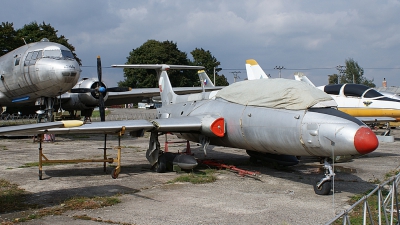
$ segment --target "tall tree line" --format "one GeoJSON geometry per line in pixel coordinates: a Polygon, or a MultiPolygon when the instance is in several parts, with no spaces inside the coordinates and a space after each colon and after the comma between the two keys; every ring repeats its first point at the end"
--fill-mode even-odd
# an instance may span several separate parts
{"type": "MultiPolygon", "coordinates": [[[[207,74],[211,77],[213,77],[214,69],[220,65],[220,62],[212,55],[210,51],[200,48],[196,48],[190,52],[194,60],[189,60],[186,53],[179,50],[177,44],[172,41],[165,41],[149,40],[137,48],[132,50],[127,58],[126,64],[162,64],[185,65],[197,65],[204,66],[207,74]]],[[[158,85],[156,72],[154,70],[138,69],[124,69],[124,74],[125,80],[117,83],[120,86],[127,86],[136,88],[155,87],[158,85]]],[[[168,73],[172,86],[183,87],[200,86],[200,81],[197,75],[197,71],[189,70],[170,70],[168,73]]],[[[216,75],[216,86],[227,86],[229,84],[226,78],[223,74],[219,75],[217,70],[216,75]]]]}

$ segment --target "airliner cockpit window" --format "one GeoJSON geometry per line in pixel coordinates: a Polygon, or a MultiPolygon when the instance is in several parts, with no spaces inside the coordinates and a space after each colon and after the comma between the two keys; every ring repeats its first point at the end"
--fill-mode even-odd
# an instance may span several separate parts
{"type": "Polygon", "coordinates": [[[24,66],[29,66],[30,62],[33,52],[29,52],[26,57],[24,62],[24,66]]]}
{"type": "Polygon", "coordinates": [[[59,49],[47,49],[43,51],[43,58],[57,58],[57,59],[61,58],[62,54],[61,55],[61,50],[59,49]]]}
{"type": "Polygon", "coordinates": [[[71,51],[67,50],[63,50],[61,51],[62,53],[63,59],[74,59],[74,57],[71,51]]]}
{"type": "Polygon", "coordinates": [[[382,94],[377,91],[373,89],[368,90],[364,95],[364,98],[374,98],[383,96],[382,94]]]}
{"type": "Polygon", "coordinates": [[[37,59],[37,57],[39,52],[38,51],[34,51],[32,56],[31,59],[33,60],[37,59]]]}

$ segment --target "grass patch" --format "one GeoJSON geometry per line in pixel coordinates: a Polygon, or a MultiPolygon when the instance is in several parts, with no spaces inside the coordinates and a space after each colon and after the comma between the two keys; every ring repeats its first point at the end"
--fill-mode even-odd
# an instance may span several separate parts
{"type": "Polygon", "coordinates": [[[201,171],[191,172],[187,174],[184,174],[176,178],[169,183],[182,182],[189,182],[194,184],[198,184],[215,182],[217,179],[215,175],[215,169],[207,169],[203,171],[201,171]]]}
{"type": "MultiPolygon", "coordinates": [[[[97,111],[93,111],[92,116],[93,117],[100,117],[100,112],[96,110],[97,111]]],[[[109,110],[105,110],[105,116],[106,116],[112,113],[111,112],[110,110],[109,110]]]]}
{"type": "MultiPolygon", "coordinates": [[[[350,223],[353,224],[363,224],[364,210],[364,203],[360,203],[349,213],[350,219],[350,223]]],[[[378,192],[377,192],[371,196],[367,199],[368,204],[370,208],[372,217],[375,224],[379,224],[378,221],[379,221],[378,214],[379,216],[378,205],[378,192]]],[[[349,202],[350,206],[354,204],[365,196],[369,194],[373,189],[371,189],[363,193],[355,195],[350,198],[349,202]]],[[[387,196],[389,192],[388,190],[384,189],[382,192],[383,197],[387,196]]],[[[343,224],[343,219],[339,219],[341,220],[338,220],[333,224],[338,225],[343,224]]],[[[384,216],[382,216],[381,221],[382,224],[385,224],[385,220],[384,216]]],[[[369,215],[367,215],[367,224],[370,224],[369,215]]],[[[394,216],[394,220],[397,224],[396,216],[395,214],[394,216]]],[[[383,212],[382,210],[382,215],[384,215],[383,212]]],[[[398,197],[396,198],[399,198],[399,194],[398,197]]]]}
{"type": "Polygon", "coordinates": [[[385,174],[385,180],[397,175],[398,175],[400,171],[398,170],[393,170],[385,174]]]}
{"type": "MultiPolygon", "coordinates": [[[[67,211],[74,210],[78,210],[95,209],[114,205],[120,203],[120,200],[115,196],[113,197],[74,197],[65,201],[61,205],[53,207],[44,208],[40,209],[33,214],[23,218],[14,219],[14,222],[23,222],[31,220],[40,218],[51,215],[60,215],[67,211]]],[[[87,219],[87,217],[81,217],[78,219],[87,219]]]]}
{"type": "Polygon", "coordinates": [[[0,150],[7,150],[9,149],[5,146],[0,146],[0,150]]]}
{"type": "Polygon", "coordinates": [[[80,220],[88,220],[96,222],[102,222],[108,224],[117,224],[126,225],[130,225],[129,223],[113,222],[115,221],[108,220],[104,220],[99,218],[95,218],[91,217],[86,214],[82,214],[84,215],[74,215],[73,218],[77,220],[79,219],[80,220]]]}
{"type": "Polygon", "coordinates": [[[30,207],[29,205],[24,203],[27,195],[28,194],[25,190],[18,187],[18,185],[10,183],[9,181],[2,179],[0,179],[0,212],[2,213],[6,212],[10,212],[18,210],[24,210],[30,207]]]}

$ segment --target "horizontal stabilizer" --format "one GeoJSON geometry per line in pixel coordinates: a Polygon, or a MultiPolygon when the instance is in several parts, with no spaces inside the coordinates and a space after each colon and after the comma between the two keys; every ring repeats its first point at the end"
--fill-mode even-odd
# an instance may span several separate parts
{"type": "Polygon", "coordinates": [[[161,70],[178,69],[193,69],[200,70],[205,68],[202,66],[194,66],[180,65],[176,65],[158,64],[127,64],[125,65],[112,65],[112,67],[117,68],[130,68],[149,69],[157,69],[161,70]]]}

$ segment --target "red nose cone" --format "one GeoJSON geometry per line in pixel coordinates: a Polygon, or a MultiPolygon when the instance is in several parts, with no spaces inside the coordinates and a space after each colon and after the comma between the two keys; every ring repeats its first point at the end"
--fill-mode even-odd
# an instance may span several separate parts
{"type": "Polygon", "coordinates": [[[373,151],[377,148],[379,143],[377,138],[373,131],[370,129],[366,127],[362,127],[357,130],[357,131],[354,137],[354,145],[357,151],[361,154],[365,154],[369,153],[373,151]]]}

